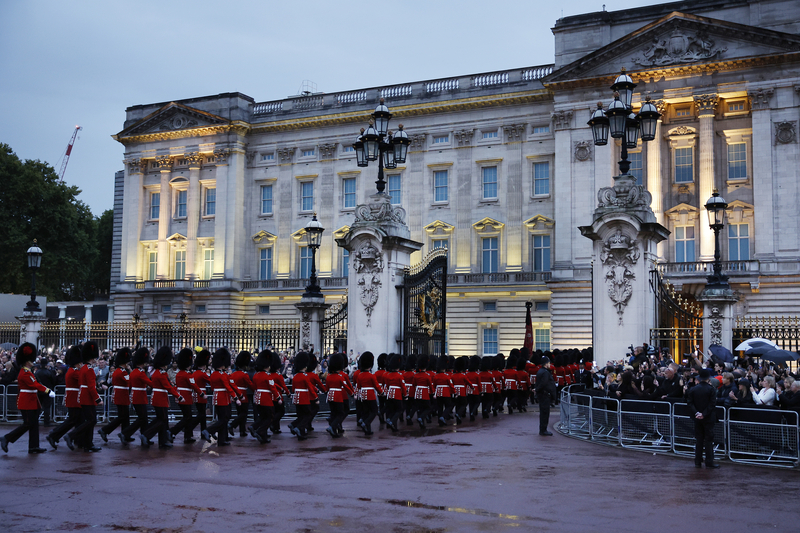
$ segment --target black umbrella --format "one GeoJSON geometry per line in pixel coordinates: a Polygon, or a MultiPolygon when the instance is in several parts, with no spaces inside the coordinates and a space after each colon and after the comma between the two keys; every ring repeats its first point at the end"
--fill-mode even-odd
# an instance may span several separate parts
{"type": "Polygon", "coordinates": [[[11,342],[8,342],[0,344],[0,349],[7,350],[9,350],[17,348],[19,346],[16,344],[11,342]]]}
{"type": "Polygon", "coordinates": [[[789,361],[798,361],[798,354],[796,353],[781,349],[774,349],[768,352],[761,355],[762,360],[766,360],[781,364],[785,364],[789,361]]]}
{"type": "Polygon", "coordinates": [[[754,342],[745,352],[746,355],[751,356],[760,356],[777,349],[776,347],[766,343],[758,342],[754,342]]]}
{"type": "Polygon", "coordinates": [[[715,361],[715,362],[720,361],[724,363],[729,362],[733,363],[734,359],[732,353],[728,349],[723,346],[717,344],[713,344],[708,347],[708,350],[712,355],[715,361]]]}

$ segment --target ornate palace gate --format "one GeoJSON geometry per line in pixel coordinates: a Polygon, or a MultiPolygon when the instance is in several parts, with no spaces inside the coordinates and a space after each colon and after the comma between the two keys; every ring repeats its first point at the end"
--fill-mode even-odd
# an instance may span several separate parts
{"type": "Polygon", "coordinates": [[[695,345],[699,345],[703,350],[702,304],[685,299],[682,295],[676,293],[672,285],[665,281],[657,270],[651,270],[650,285],[655,297],[655,327],[651,329],[651,345],[664,348],[669,348],[675,362],[680,363],[683,358],[683,354],[690,354],[694,349],[695,345]]]}
{"type": "Polygon", "coordinates": [[[404,311],[403,348],[404,354],[415,354],[444,355],[446,348],[446,309],[447,249],[435,249],[419,265],[409,268],[404,275],[403,299],[404,311]]]}
{"type": "Polygon", "coordinates": [[[332,306],[327,310],[323,324],[322,335],[322,342],[323,348],[322,355],[338,352],[347,353],[347,300],[345,299],[340,302],[332,306]]]}

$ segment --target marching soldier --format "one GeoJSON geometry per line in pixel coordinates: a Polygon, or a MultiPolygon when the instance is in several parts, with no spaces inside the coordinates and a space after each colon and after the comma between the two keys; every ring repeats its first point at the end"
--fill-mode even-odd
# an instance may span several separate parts
{"type": "Polygon", "coordinates": [[[241,351],[236,358],[235,363],[237,369],[232,375],[233,384],[238,392],[242,402],[236,406],[237,414],[230,422],[228,428],[231,436],[235,436],[235,431],[238,425],[240,437],[246,437],[246,426],[248,410],[250,405],[247,396],[247,390],[254,390],[254,386],[247,371],[250,365],[252,358],[250,351],[241,351]]]}
{"type": "Polygon", "coordinates": [[[207,429],[207,404],[206,389],[210,382],[207,367],[210,361],[211,355],[207,349],[201,349],[195,348],[196,354],[194,365],[194,370],[192,376],[198,388],[202,393],[198,392],[194,392],[192,398],[196,406],[197,418],[201,432],[207,429]]]}
{"type": "Polygon", "coordinates": [[[272,352],[268,350],[264,350],[258,354],[255,363],[255,367],[256,371],[252,379],[253,389],[254,387],[253,404],[255,416],[255,420],[250,429],[250,434],[262,444],[270,442],[268,431],[273,419],[273,399],[277,394],[272,382],[269,371],[272,361],[272,352]]]}
{"type": "Polygon", "coordinates": [[[67,419],[51,431],[46,438],[51,447],[55,450],[60,439],[69,431],[80,424],[81,418],[81,409],[78,397],[80,389],[80,369],[83,363],[79,345],[73,345],[68,350],[65,357],[65,362],[69,367],[65,376],[65,405],[68,411],[67,419]]]}
{"type": "Polygon", "coordinates": [[[149,350],[143,347],[138,349],[132,357],[131,364],[133,368],[129,376],[129,380],[131,391],[131,403],[135,412],[137,419],[117,435],[124,445],[133,441],[132,435],[138,430],[141,431],[148,427],[148,403],[147,388],[154,386],[145,370],[150,360],[149,350]]]}
{"type": "MultiPolygon", "coordinates": [[[[199,417],[192,416],[193,406],[195,397],[205,399],[205,390],[200,388],[196,382],[193,373],[188,370],[192,367],[193,353],[189,348],[184,348],[178,353],[177,360],[178,371],[176,375],[176,388],[184,400],[179,405],[182,415],[181,420],[170,429],[170,433],[173,438],[182,431],[184,432],[183,444],[189,444],[197,441],[193,437],[193,430],[199,422],[199,417]]],[[[205,404],[202,409],[205,410],[205,404]]]]}
{"type": "Polygon", "coordinates": [[[94,428],[97,422],[96,410],[98,405],[102,405],[103,401],[96,389],[96,375],[92,367],[99,357],[99,349],[96,343],[91,341],[84,344],[81,349],[83,365],[80,371],[80,389],[78,396],[81,407],[81,423],[65,436],[65,441],[70,449],[74,450],[74,441],[80,441],[85,452],[98,452],[103,449],[93,445],[93,438],[94,428]]]}
{"type": "Polygon", "coordinates": [[[152,388],[151,404],[155,412],[155,420],[140,434],[141,446],[146,447],[153,443],[149,440],[157,434],[159,447],[163,449],[172,447],[168,413],[169,403],[169,398],[168,394],[177,399],[179,403],[183,403],[183,398],[178,390],[170,382],[165,369],[171,364],[173,355],[171,348],[163,345],[157,352],[153,359],[154,370],[151,376],[152,388]]]}
{"type": "Polygon", "coordinates": [[[111,420],[97,431],[103,441],[107,443],[109,434],[119,426],[123,432],[130,424],[130,366],[131,352],[129,348],[124,347],[117,350],[114,363],[117,368],[112,375],[113,397],[113,402],[116,408],[117,413],[117,417],[111,420]]]}
{"type": "Polygon", "coordinates": [[[378,414],[378,404],[377,402],[380,386],[376,377],[371,371],[374,363],[374,356],[371,352],[367,351],[362,354],[360,361],[360,372],[357,378],[357,385],[361,402],[361,418],[358,422],[359,427],[364,431],[365,435],[372,435],[371,423],[378,414]]]}
{"type": "Polygon", "coordinates": [[[218,446],[225,446],[230,444],[228,434],[228,424],[231,414],[231,400],[235,400],[238,406],[241,402],[237,391],[231,384],[228,372],[231,362],[231,356],[226,348],[220,348],[215,353],[212,359],[212,367],[215,371],[211,374],[210,383],[214,392],[213,396],[216,418],[207,428],[207,430],[201,432],[203,439],[210,443],[211,437],[215,436],[218,446]]]}

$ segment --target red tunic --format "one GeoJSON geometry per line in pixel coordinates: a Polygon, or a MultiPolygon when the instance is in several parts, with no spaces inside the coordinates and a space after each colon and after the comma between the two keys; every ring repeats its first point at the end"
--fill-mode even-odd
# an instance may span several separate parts
{"type": "Polygon", "coordinates": [[[117,368],[112,375],[113,397],[113,404],[120,406],[130,406],[130,392],[129,375],[128,371],[123,368],[117,368]]]}
{"type": "Polygon", "coordinates": [[[342,371],[327,375],[326,382],[327,388],[327,402],[344,402],[347,398],[346,394],[354,395],[355,393],[349,382],[349,380],[346,375],[342,371]]]}
{"type": "Polygon", "coordinates": [[[309,405],[311,398],[309,391],[311,385],[306,373],[300,373],[293,376],[292,385],[294,390],[292,398],[293,405],[309,405]]]}
{"type": "Polygon", "coordinates": [[[386,372],[383,377],[386,388],[386,395],[387,399],[398,400],[402,400],[406,390],[404,379],[402,374],[398,372],[386,372]]]}
{"type": "Polygon", "coordinates": [[[471,395],[480,395],[480,380],[478,372],[469,371],[465,375],[465,380],[469,386],[471,395]]]}
{"type": "Polygon", "coordinates": [[[455,392],[454,396],[461,397],[467,397],[467,380],[466,376],[463,372],[459,372],[452,375],[451,380],[454,387],[455,392]]]}
{"type": "Polygon", "coordinates": [[[182,397],[180,393],[170,382],[167,373],[157,369],[155,369],[151,377],[152,387],[152,392],[151,403],[153,407],[169,407],[169,394],[182,401],[182,397]]]}
{"type": "Polygon", "coordinates": [[[18,384],[17,407],[20,410],[36,410],[40,409],[40,404],[38,399],[37,392],[48,393],[49,389],[37,381],[33,373],[27,368],[23,367],[20,371],[18,377],[18,384]]]}
{"type": "Polygon", "coordinates": [[[283,376],[279,372],[274,372],[269,374],[274,390],[273,396],[273,400],[278,403],[282,403],[281,394],[291,395],[291,394],[285,383],[283,376]]]}
{"type": "Polygon", "coordinates": [[[405,389],[404,393],[404,397],[408,398],[414,395],[412,390],[415,372],[410,370],[408,370],[402,373],[405,389]]]}
{"type": "Polygon", "coordinates": [[[232,378],[233,384],[239,392],[242,403],[248,403],[246,392],[246,389],[255,390],[254,385],[248,374],[242,370],[238,370],[232,374],[232,378]]]}
{"type": "Polygon", "coordinates": [[[196,382],[193,374],[185,370],[179,370],[176,375],[176,387],[183,399],[183,405],[192,405],[197,397],[206,391],[198,386],[196,382]]]}
{"type": "Polygon", "coordinates": [[[310,385],[309,391],[311,396],[311,399],[314,400],[318,398],[317,390],[324,392],[322,393],[327,393],[327,390],[321,380],[319,376],[316,372],[311,372],[307,374],[310,385]]]}
{"type": "Polygon", "coordinates": [[[210,383],[214,391],[213,400],[215,405],[224,406],[230,405],[231,401],[236,399],[238,395],[236,389],[230,384],[230,376],[226,373],[216,370],[210,375],[210,383]]]}
{"type": "Polygon", "coordinates": [[[503,388],[503,373],[498,370],[493,370],[491,372],[494,383],[494,392],[500,392],[503,388]]]}
{"type": "MultiPolygon", "coordinates": [[[[192,373],[195,383],[200,390],[205,393],[206,389],[210,382],[208,374],[205,371],[197,369],[192,373]]],[[[202,397],[198,394],[196,392],[193,396],[193,402],[200,404],[207,404],[207,397],[202,397]]]]}
{"type": "Polygon", "coordinates": [[[517,373],[516,369],[507,369],[503,371],[504,387],[505,390],[511,390],[515,391],[518,390],[517,373]]]}
{"type": "Polygon", "coordinates": [[[432,393],[432,382],[430,376],[427,372],[422,371],[414,374],[413,381],[413,394],[415,399],[429,400],[432,393]]]}
{"type": "Polygon", "coordinates": [[[78,400],[78,396],[80,388],[80,371],[70,367],[65,376],[65,384],[66,388],[65,395],[65,406],[68,408],[80,408],[80,403],[78,400]]]}
{"type": "Polygon", "coordinates": [[[529,386],[528,373],[524,370],[517,370],[517,379],[519,386],[520,390],[528,390],[529,386]]]}
{"type": "Polygon", "coordinates": [[[255,373],[252,379],[252,384],[254,392],[253,399],[254,405],[267,406],[273,406],[273,396],[276,392],[269,373],[265,371],[260,371],[255,373]]]}
{"type": "Polygon", "coordinates": [[[384,377],[386,373],[386,369],[379,369],[374,373],[375,377],[378,382],[379,386],[379,394],[386,396],[386,386],[384,377]]]}
{"type": "Polygon", "coordinates": [[[449,398],[454,395],[454,387],[449,374],[445,373],[438,373],[434,375],[433,384],[435,387],[435,397],[438,398],[442,397],[449,398]]]}
{"type": "Polygon", "coordinates": [[[355,370],[352,374],[352,381],[354,385],[354,388],[356,399],[360,401],[360,396],[358,382],[358,377],[361,371],[359,370],[355,370]]]}
{"type": "Polygon", "coordinates": [[[91,406],[99,404],[101,399],[96,389],[96,375],[93,370],[89,365],[84,365],[80,370],[80,382],[79,401],[81,406],[91,406]]]}
{"type": "Polygon", "coordinates": [[[368,371],[361,371],[357,377],[357,385],[359,393],[359,399],[362,401],[366,401],[377,400],[377,394],[378,396],[380,386],[375,375],[368,371]]]}
{"type": "Polygon", "coordinates": [[[494,383],[492,373],[489,371],[481,371],[479,375],[480,387],[480,393],[494,393],[494,383]]]}
{"type": "Polygon", "coordinates": [[[528,375],[528,382],[529,384],[533,384],[535,375],[538,370],[538,367],[532,363],[531,362],[527,362],[525,366],[525,371],[528,375]]]}
{"type": "Polygon", "coordinates": [[[131,403],[134,405],[148,405],[147,387],[151,387],[154,385],[147,375],[144,370],[137,368],[130,373],[129,379],[131,390],[131,403]]]}

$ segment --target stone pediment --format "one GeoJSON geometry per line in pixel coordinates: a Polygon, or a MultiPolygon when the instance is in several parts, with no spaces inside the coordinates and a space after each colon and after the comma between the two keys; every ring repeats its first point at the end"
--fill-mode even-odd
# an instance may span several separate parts
{"type": "Polygon", "coordinates": [[[158,134],[218,126],[225,126],[230,125],[230,121],[216,115],[195,109],[175,102],[171,102],[160,109],[128,127],[116,136],[120,138],[154,134],[158,134]]]}
{"type": "Polygon", "coordinates": [[[175,242],[186,241],[187,237],[179,233],[175,233],[172,235],[166,238],[167,241],[175,242]]]}
{"type": "Polygon", "coordinates": [[[430,223],[423,228],[430,236],[444,235],[448,235],[452,233],[454,229],[455,229],[453,225],[447,223],[440,220],[436,220],[430,223]]]}
{"type": "MultiPolygon", "coordinates": [[[[544,85],[569,84],[584,80],[617,76],[623,66],[629,71],[652,72],[708,63],[717,63],[748,58],[759,58],[800,52],[800,37],[791,34],[677,12],[673,12],[616,41],[605,46],[558,70],[543,80],[544,85]]],[[[736,68],[749,68],[749,65],[741,65],[736,68]]]]}
{"type": "Polygon", "coordinates": [[[278,238],[276,236],[264,230],[261,230],[252,236],[252,239],[254,242],[259,244],[263,242],[272,243],[278,238]]]}

